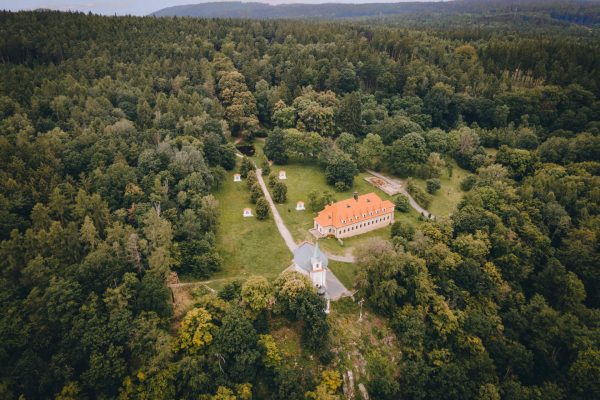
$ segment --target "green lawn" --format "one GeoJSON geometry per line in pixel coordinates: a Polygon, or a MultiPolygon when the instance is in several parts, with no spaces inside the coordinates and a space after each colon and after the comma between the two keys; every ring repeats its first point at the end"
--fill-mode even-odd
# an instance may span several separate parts
{"type": "MultiPolygon", "coordinates": [[[[271,170],[277,173],[282,169],[286,171],[287,178],[286,182],[288,189],[287,202],[283,204],[278,204],[277,208],[296,242],[309,241],[314,241],[314,237],[308,232],[313,226],[313,218],[318,214],[309,210],[301,211],[295,211],[297,201],[304,201],[308,207],[307,193],[315,189],[320,193],[326,190],[331,191],[336,201],[350,198],[355,190],[362,194],[374,192],[384,199],[392,199],[382,191],[374,187],[363,179],[370,174],[361,173],[355,179],[353,188],[345,192],[338,192],[326,183],[324,172],[319,166],[299,163],[282,166],[273,166],[271,170]]],[[[390,228],[388,227],[343,240],[343,246],[335,239],[322,239],[320,243],[323,249],[334,254],[344,255],[356,245],[375,237],[390,239],[390,228]]],[[[418,214],[411,209],[410,213],[396,213],[396,219],[412,225],[418,224],[418,214]]]]}
{"type": "MultiPolygon", "coordinates": [[[[237,279],[244,279],[252,275],[261,275],[270,279],[274,278],[291,263],[292,256],[281,237],[271,215],[266,221],[259,221],[254,217],[244,218],[242,214],[243,208],[250,207],[254,210],[254,205],[249,202],[249,195],[245,181],[233,183],[233,172],[230,172],[220,190],[215,193],[215,197],[219,200],[220,216],[220,224],[217,239],[217,248],[223,260],[223,269],[210,279],[218,279],[226,278],[237,279]]],[[[216,286],[223,286],[228,281],[220,281],[216,286]]]]}
{"type": "Polygon", "coordinates": [[[340,281],[348,290],[352,289],[356,275],[358,271],[358,267],[354,264],[337,262],[329,259],[328,267],[340,281]]]}
{"type": "MultiPolygon", "coordinates": [[[[449,177],[445,168],[440,178],[441,184],[441,188],[433,197],[433,199],[430,205],[427,209],[436,216],[447,216],[454,212],[464,193],[460,188],[460,182],[467,176],[473,173],[461,168],[452,160],[453,171],[451,177],[449,177]]],[[[426,190],[426,181],[418,178],[412,178],[423,190],[426,190]]]]}

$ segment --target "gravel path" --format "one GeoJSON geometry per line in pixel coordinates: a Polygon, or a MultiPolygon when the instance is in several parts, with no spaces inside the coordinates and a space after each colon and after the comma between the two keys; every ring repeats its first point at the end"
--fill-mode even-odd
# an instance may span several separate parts
{"type": "Polygon", "coordinates": [[[355,262],[355,258],[353,255],[349,255],[343,256],[331,254],[323,251],[327,256],[330,260],[332,260],[345,263],[353,263],[355,262]]]}
{"type": "Polygon", "coordinates": [[[429,211],[419,205],[408,192],[404,187],[404,183],[400,180],[395,178],[391,178],[371,170],[365,170],[370,174],[387,182],[388,184],[396,186],[401,193],[408,197],[410,206],[414,209],[420,214],[427,216],[431,218],[435,217],[429,211]]]}
{"type": "MultiPolygon", "coordinates": [[[[281,217],[275,205],[264,181],[262,175],[262,171],[259,167],[256,171],[257,180],[269,205],[277,227],[281,236],[292,254],[298,246],[297,245],[287,227],[281,217]]],[[[326,275],[326,280],[327,292],[332,300],[338,300],[339,298],[352,295],[332,272],[329,268],[326,275]]],[[[328,258],[332,260],[350,263],[354,262],[354,257],[350,256],[336,256],[326,253],[325,253],[328,258]]]]}
{"type": "Polygon", "coordinates": [[[293,253],[297,246],[291,234],[282,219],[275,205],[264,181],[262,175],[262,171],[259,167],[256,171],[257,179],[265,197],[270,206],[271,211],[280,234],[281,235],[290,251],[293,253]]]}

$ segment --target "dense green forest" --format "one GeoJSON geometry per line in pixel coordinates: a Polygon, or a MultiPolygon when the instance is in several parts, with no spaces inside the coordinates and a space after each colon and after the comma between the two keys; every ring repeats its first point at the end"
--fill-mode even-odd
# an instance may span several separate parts
{"type": "Polygon", "coordinates": [[[235,142],[265,138],[265,154],[277,164],[296,162],[319,164],[334,190],[348,190],[360,169],[384,170],[400,177],[417,176],[434,182],[452,161],[474,173],[460,184],[465,194],[452,217],[423,221],[416,227],[395,224],[390,241],[374,241],[357,254],[356,296],[390,325],[402,355],[392,360],[374,349],[366,368],[366,386],[372,399],[600,399],[600,44],[597,26],[583,27],[527,18],[479,19],[477,27],[464,23],[465,16],[448,16],[450,23],[390,20],[353,22],[114,17],[44,11],[0,14],[0,398],[119,399],[341,399],[339,360],[349,350],[330,347],[330,327],[322,299],[303,276],[286,272],[272,282],[256,277],[199,294],[186,317],[174,321],[171,293],[166,283],[171,271],[195,279],[208,279],[224,265],[214,240],[219,229],[220,205],[213,195],[236,167],[235,142]],[[301,331],[302,348],[318,366],[317,373],[291,362],[273,340],[274,320],[301,331]]]}

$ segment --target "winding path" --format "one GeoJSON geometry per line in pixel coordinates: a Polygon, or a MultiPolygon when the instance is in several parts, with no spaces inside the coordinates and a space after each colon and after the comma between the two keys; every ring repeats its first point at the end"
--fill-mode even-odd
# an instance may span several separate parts
{"type": "MultiPolygon", "coordinates": [[[[281,236],[292,254],[293,254],[298,246],[294,240],[291,234],[280,215],[274,203],[262,176],[262,169],[258,168],[257,167],[256,172],[257,179],[265,197],[269,205],[278,230],[281,236]]],[[[342,297],[353,295],[339,280],[329,268],[326,277],[326,283],[327,291],[331,299],[335,301],[342,297]]],[[[349,263],[354,262],[354,256],[336,256],[324,252],[327,257],[332,260],[349,263]]]]}
{"type": "Polygon", "coordinates": [[[257,167],[256,172],[256,176],[260,186],[272,212],[275,222],[280,234],[281,235],[290,251],[293,253],[296,249],[298,247],[280,215],[275,205],[264,181],[262,175],[262,169],[257,167]]]}
{"type": "Polygon", "coordinates": [[[367,170],[365,171],[372,175],[385,181],[389,184],[396,186],[403,195],[407,196],[410,206],[414,209],[419,213],[430,218],[436,217],[427,210],[419,205],[404,187],[404,183],[400,180],[395,178],[391,178],[371,170],[367,170]]]}

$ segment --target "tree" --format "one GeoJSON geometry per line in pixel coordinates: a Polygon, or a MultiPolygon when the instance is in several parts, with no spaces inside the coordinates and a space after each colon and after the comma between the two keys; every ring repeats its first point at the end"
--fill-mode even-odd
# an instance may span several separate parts
{"type": "Polygon", "coordinates": [[[251,203],[256,204],[258,200],[264,196],[264,194],[262,190],[262,188],[258,182],[255,182],[250,189],[250,199],[251,203]]]}
{"type": "Polygon", "coordinates": [[[427,192],[431,194],[435,194],[441,187],[441,183],[439,179],[435,178],[430,178],[432,179],[427,179],[426,184],[427,188],[427,192]]]}
{"type": "Polygon", "coordinates": [[[340,102],[337,114],[338,125],[343,132],[347,132],[358,137],[362,134],[363,127],[362,126],[362,111],[361,96],[359,92],[353,92],[344,96],[340,102]]]}
{"type": "Polygon", "coordinates": [[[288,157],[286,149],[285,138],[284,131],[279,128],[275,128],[269,135],[266,140],[264,149],[264,153],[268,158],[272,160],[277,164],[282,165],[288,163],[288,157]]]}
{"type": "Polygon", "coordinates": [[[247,178],[249,172],[251,171],[255,171],[255,167],[253,162],[248,158],[247,157],[243,157],[241,163],[239,171],[242,178],[245,179],[247,178]]]}
{"type": "Polygon", "coordinates": [[[389,151],[388,159],[388,163],[392,172],[401,176],[409,176],[413,174],[419,166],[427,161],[427,151],[424,139],[418,134],[411,133],[396,141],[392,145],[389,151]]]}
{"type": "Polygon", "coordinates": [[[221,327],[215,335],[214,342],[214,350],[218,358],[222,369],[225,374],[232,382],[241,383],[252,381],[256,375],[260,354],[258,347],[258,336],[250,321],[245,317],[240,307],[232,306],[228,310],[223,318],[221,327]]]}
{"type": "Polygon", "coordinates": [[[405,213],[406,213],[410,210],[410,206],[408,197],[407,196],[402,194],[399,194],[394,197],[395,210],[405,213]]]}
{"type": "Polygon", "coordinates": [[[251,189],[253,185],[257,184],[258,182],[256,174],[256,171],[252,170],[248,172],[246,178],[246,184],[248,189],[251,189]]]}
{"type": "Polygon", "coordinates": [[[364,169],[371,169],[378,170],[381,168],[385,154],[385,148],[382,140],[380,136],[376,134],[369,133],[358,147],[357,162],[359,168],[364,169]]]}
{"type": "Polygon", "coordinates": [[[454,88],[442,82],[437,82],[425,97],[424,99],[425,109],[431,116],[433,125],[445,129],[452,128],[455,124],[458,118],[458,105],[454,98],[454,88]]]}
{"type": "Polygon", "coordinates": [[[526,176],[532,174],[534,170],[536,161],[535,158],[531,152],[527,150],[517,149],[510,149],[507,145],[502,145],[496,155],[496,162],[508,168],[511,177],[515,179],[520,180],[526,176]]]}
{"type": "Polygon", "coordinates": [[[283,361],[283,357],[281,353],[277,347],[277,343],[275,341],[272,335],[268,334],[259,335],[259,343],[263,349],[263,356],[262,361],[264,365],[268,368],[274,369],[281,366],[283,361]]]}
{"type": "Polygon", "coordinates": [[[374,126],[372,133],[377,133],[381,138],[384,144],[389,145],[398,140],[411,133],[418,134],[422,134],[423,130],[421,126],[404,115],[399,114],[386,118],[378,124],[374,126]]]}
{"type": "Polygon", "coordinates": [[[353,186],[354,177],[358,174],[358,170],[353,160],[346,154],[340,152],[336,152],[329,156],[326,162],[326,168],[325,173],[327,184],[334,185],[342,181],[345,191],[353,186]]]}
{"type": "Polygon", "coordinates": [[[352,135],[346,132],[342,132],[338,137],[335,142],[336,147],[340,150],[355,159],[357,153],[356,138],[352,135]]]}
{"type": "Polygon", "coordinates": [[[569,370],[569,374],[573,391],[577,394],[578,398],[582,399],[591,397],[594,398],[600,395],[600,351],[592,349],[586,349],[579,353],[576,360],[571,366],[569,370]]]}
{"type": "Polygon", "coordinates": [[[319,200],[318,192],[315,190],[313,190],[309,192],[307,196],[308,200],[308,206],[311,211],[315,212],[321,209],[322,205],[319,200]]]}
{"type": "Polygon", "coordinates": [[[285,203],[287,199],[287,185],[283,182],[279,181],[277,182],[276,182],[273,188],[273,200],[278,203],[285,203]]]}
{"type": "Polygon", "coordinates": [[[244,77],[240,72],[234,70],[223,73],[219,79],[218,85],[221,99],[225,107],[225,115],[231,125],[234,135],[240,134],[249,135],[253,134],[258,125],[256,99],[248,89],[245,82],[244,77]]]}
{"type": "Polygon", "coordinates": [[[179,330],[179,339],[178,348],[190,354],[195,354],[212,343],[216,327],[212,322],[212,317],[208,311],[203,308],[194,308],[187,313],[181,323],[181,326],[179,330]]]}
{"type": "Polygon", "coordinates": [[[257,219],[262,220],[264,220],[268,218],[269,212],[269,205],[267,201],[264,197],[259,197],[256,203],[256,211],[255,209],[257,219]]]}
{"type": "Polygon", "coordinates": [[[250,310],[251,315],[255,316],[270,307],[273,301],[273,295],[272,288],[268,281],[263,276],[254,276],[247,279],[242,286],[241,293],[242,303],[250,310]]]}

